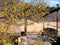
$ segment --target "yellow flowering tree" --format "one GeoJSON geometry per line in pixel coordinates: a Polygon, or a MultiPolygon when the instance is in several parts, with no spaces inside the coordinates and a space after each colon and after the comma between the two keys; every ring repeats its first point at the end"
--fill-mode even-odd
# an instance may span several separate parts
{"type": "Polygon", "coordinates": [[[26,31],[27,24],[27,20],[28,16],[30,18],[32,18],[32,20],[37,22],[39,18],[39,20],[40,20],[40,15],[45,16],[46,13],[49,13],[49,11],[46,7],[46,6],[39,5],[35,6],[33,6],[30,4],[25,3],[23,2],[19,2],[15,4],[15,0],[9,0],[11,1],[6,0],[2,1],[5,3],[2,5],[0,5],[4,8],[2,9],[4,10],[0,11],[0,15],[3,17],[6,17],[8,19],[5,23],[6,27],[5,25],[6,28],[5,28],[7,31],[7,27],[12,23],[15,23],[19,17],[20,19],[21,15],[23,19],[24,17],[25,23],[25,29],[26,31]],[[37,20],[35,17],[35,16],[39,17],[38,18],[37,20]],[[3,7],[3,5],[4,5],[4,6],[3,7]],[[36,15],[36,14],[37,14],[38,15],[36,15]]]}
{"type": "MultiPolygon", "coordinates": [[[[1,18],[1,17],[3,18],[6,17],[7,18],[7,21],[4,22],[4,24],[2,25],[3,26],[3,29],[1,27],[0,30],[2,30],[0,32],[2,32],[4,30],[4,33],[7,35],[8,28],[10,24],[14,24],[18,20],[18,17],[20,19],[21,16],[24,19],[25,28],[24,29],[25,29],[25,33],[27,31],[27,20],[29,16],[29,18],[31,18],[33,21],[35,21],[35,14],[36,16],[39,16],[39,20],[40,20],[40,15],[45,16],[46,13],[49,13],[48,10],[45,6],[41,6],[42,5],[32,6],[32,4],[24,3],[24,2],[17,2],[17,3],[15,3],[16,0],[4,0],[3,2],[5,3],[2,4],[1,2],[0,6],[4,9],[0,10],[0,16],[2,16],[0,17],[1,18]],[[32,17],[32,16],[34,16],[32,17]],[[36,14],[37,14],[37,15],[36,14]]],[[[38,20],[36,20],[36,23],[38,20]]],[[[4,37],[3,39],[5,39],[4,37]]],[[[7,39],[7,38],[6,38],[7,39]]],[[[4,41],[5,41],[5,40],[4,41]]]]}

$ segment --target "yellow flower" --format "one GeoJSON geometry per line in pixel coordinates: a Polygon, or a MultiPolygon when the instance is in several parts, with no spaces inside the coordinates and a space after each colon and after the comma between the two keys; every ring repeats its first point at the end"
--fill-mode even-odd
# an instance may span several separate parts
{"type": "Polygon", "coordinates": [[[15,13],[17,9],[14,5],[14,11],[13,9],[14,13],[15,13]]]}
{"type": "Polygon", "coordinates": [[[41,8],[41,6],[38,7],[41,8]]]}
{"type": "Polygon", "coordinates": [[[6,43],[3,45],[13,45],[10,43],[6,43]]]}
{"type": "Polygon", "coordinates": [[[41,12],[42,16],[45,16],[46,13],[45,12],[41,12]]]}
{"type": "Polygon", "coordinates": [[[3,42],[6,42],[5,38],[4,40],[3,38],[3,42]]]}
{"type": "Polygon", "coordinates": [[[23,16],[24,14],[24,12],[20,12],[22,13],[23,16]]]}
{"type": "Polygon", "coordinates": [[[18,40],[18,39],[16,39],[15,41],[17,44],[18,40]]]}
{"type": "Polygon", "coordinates": [[[14,2],[14,0],[11,1],[14,2]]]}

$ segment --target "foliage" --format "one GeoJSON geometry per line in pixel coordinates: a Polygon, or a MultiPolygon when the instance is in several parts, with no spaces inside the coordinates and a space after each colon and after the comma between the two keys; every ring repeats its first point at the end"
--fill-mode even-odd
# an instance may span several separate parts
{"type": "MultiPolygon", "coordinates": [[[[23,2],[19,2],[15,4],[15,2],[16,0],[1,0],[1,4],[0,4],[0,7],[2,7],[4,9],[0,10],[0,15],[1,17],[6,17],[7,18],[7,21],[3,23],[0,25],[0,33],[5,33],[3,35],[1,35],[3,37],[4,36],[4,38],[1,39],[5,42],[5,39],[7,42],[10,42],[10,40],[9,39],[11,38],[8,38],[9,36],[6,36],[7,31],[9,31],[8,28],[10,24],[14,24],[15,22],[17,22],[17,19],[20,18],[22,16],[22,18],[25,17],[26,19],[27,17],[32,17],[33,16],[32,20],[33,19],[33,22],[35,20],[34,15],[39,14],[39,15],[45,16],[46,13],[49,13],[49,10],[45,6],[41,6],[41,5],[33,6],[31,4],[28,4],[23,2]],[[5,35],[5,36],[4,35],[5,35]],[[7,37],[7,38],[6,38],[7,37]],[[7,38],[8,38],[8,39],[7,38]],[[9,40],[9,41],[8,40],[9,40]]],[[[11,33],[13,33],[12,31],[11,33]]],[[[9,43],[8,44],[9,45],[9,43]]],[[[26,20],[25,20],[26,21],[26,20]]],[[[6,44],[5,45],[6,45],[6,44]]]]}
{"type": "MultiPolygon", "coordinates": [[[[5,5],[1,7],[3,7],[3,11],[0,11],[0,15],[3,16],[4,16],[9,19],[7,21],[5,24],[6,30],[7,28],[9,25],[9,24],[14,23],[17,21],[16,19],[22,16],[24,17],[25,16],[30,17],[33,16],[32,20],[33,18],[33,22],[35,20],[34,15],[39,14],[36,16],[40,15],[45,16],[46,13],[49,13],[49,10],[44,6],[39,5],[35,6],[33,6],[30,4],[25,3],[23,2],[19,2],[16,4],[13,2],[16,0],[9,0],[11,1],[6,0],[2,2],[4,2],[4,4],[2,5],[5,5]]],[[[25,17],[25,18],[26,18],[27,17],[25,17]]],[[[4,27],[4,29],[5,29],[5,28],[4,27]]]]}

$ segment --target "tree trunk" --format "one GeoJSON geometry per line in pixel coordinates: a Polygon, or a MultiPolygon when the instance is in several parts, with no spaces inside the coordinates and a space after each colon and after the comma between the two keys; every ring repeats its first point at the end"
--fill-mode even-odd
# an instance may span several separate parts
{"type": "Polygon", "coordinates": [[[56,26],[58,32],[58,13],[57,15],[58,11],[56,14],[56,26]]]}
{"type": "Polygon", "coordinates": [[[24,17],[25,21],[25,27],[24,28],[26,34],[27,31],[27,16],[24,17]]]}

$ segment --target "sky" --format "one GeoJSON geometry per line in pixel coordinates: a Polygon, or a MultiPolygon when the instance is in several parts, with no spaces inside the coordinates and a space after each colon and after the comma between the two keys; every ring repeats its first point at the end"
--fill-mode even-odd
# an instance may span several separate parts
{"type": "Polygon", "coordinates": [[[31,2],[31,0],[25,0],[25,2],[31,2]]]}
{"type": "Polygon", "coordinates": [[[50,3],[48,5],[52,7],[54,7],[52,6],[56,7],[56,4],[60,4],[60,0],[46,0],[44,1],[50,3]]]}
{"type": "MultiPolygon", "coordinates": [[[[44,2],[47,2],[50,7],[54,7],[52,6],[56,7],[56,4],[60,4],[60,0],[44,0],[44,2]]],[[[32,1],[30,0],[25,0],[25,2],[29,2],[28,3],[32,1]]]]}

